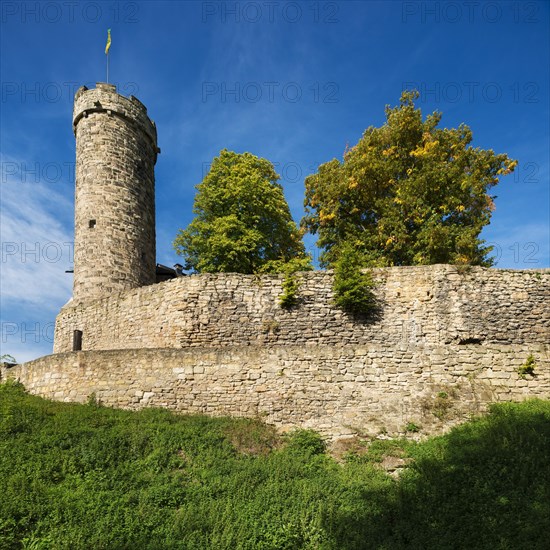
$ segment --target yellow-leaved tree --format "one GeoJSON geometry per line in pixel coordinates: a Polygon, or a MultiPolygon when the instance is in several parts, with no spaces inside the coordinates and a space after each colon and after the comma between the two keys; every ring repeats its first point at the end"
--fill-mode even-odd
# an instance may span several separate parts
{"type": "Polygon", "coordinates": [[[369,127],[356,145],[346,151],[342,162],[336,159],[320,166],[317,173],[306,177],[305,215],[301,225],[310,232],[318,235],[318,245],[324,250],[320,260],[324,266],[335,267],[342,250],[352,248],[363,266],[389,266],[443,263],[490,266],[493,260],[488,256],[491,250],[479,237],[482,228],[489,223],[494,204],[489,189],[498,183],[499,176],[511,173],[518,163],[506,155],[471,147],[472,135],[470,128],[464,124],[452,129],[438,128],[442,113],[434,112],[423,119],[421,110],[413,105],[419,94],[414,91],[404,91],[397,107],[386,107],[386,123],[380,127],[369,127]]]}

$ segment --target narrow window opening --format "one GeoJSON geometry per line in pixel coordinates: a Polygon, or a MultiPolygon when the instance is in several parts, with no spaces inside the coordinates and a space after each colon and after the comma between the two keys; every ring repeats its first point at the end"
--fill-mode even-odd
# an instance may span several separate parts
{"type": "Polygon", "coordinates": [[[96,221],[95,219],[91,219],[90,221],[89,219],[89,228],[93,229],[93,227],[94,229],[96,225],[96,221]]]}
{"type": "Polygon", "coordinates": [[[78,351],[82,350],[82,338],[83,332],[80,330],[74,330],[73,333],[73,351],[78,351]]]}
{"type": "Polygon", "coordinates": [[[461,339],[458,341],[458,345],[463,345],[474,344],[478,345],[482,344],[483,339],[470,337],[468,338],[461,339]]]}
{"type": "Polygon", "coordinates": [[[146,260],[146,254],[147,253],[143,252],[141,254],[141,260],[144,261],[146,260]]]}

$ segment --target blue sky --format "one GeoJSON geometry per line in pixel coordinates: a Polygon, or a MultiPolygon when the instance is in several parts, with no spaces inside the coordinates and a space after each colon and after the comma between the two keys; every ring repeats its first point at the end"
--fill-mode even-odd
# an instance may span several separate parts
{"type": "MultiPolygon", "coordinates": [[[[520,162],[515,174],[503,178],[493,192],[498,196],[492,222],[481,235],[495,246],[499,268],[549,268],[550,2],[413,2],[253,1],[231,2],[3,2],[1,6],[1,242],[1,351],[23,361],[51,352],[55,315],[71,296],[72,276],[64,271],[72,267],[75,144],[71,124],[73,93],[79,86],[105,80],[105,45],[107,28],[113,29],[109,77],[123,95],[137,95],[157,124],[161,152],[156,167],[157,261],[171,266],[179,260],[170,245],[179,228],[185,228],[192,218],[193,190],[221,148],[251,152],[275,163],[296,222],[303,214],[303,179],[321,163],[341,157],[347,144],[354,145],[368,126],[383,124],[385,104],[397,105],[402,89],[416,87],[422,94],[418,104],[425,114],[438,110],[443,112],[442,127],[454,127],[463,122],[473,128],[474,146],[506,153],[520,162]]],[[[314,237],[308,237],[305,243],[315,256],[314,237]]]]}

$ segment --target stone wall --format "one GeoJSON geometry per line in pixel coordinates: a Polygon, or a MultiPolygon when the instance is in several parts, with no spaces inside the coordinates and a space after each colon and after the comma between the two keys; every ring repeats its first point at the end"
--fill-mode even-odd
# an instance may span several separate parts
{"type": "Polygon", "coordinates": [[[106,405],[134,409],[153,406],[169,408],[180,412],[216,415],[257,416],[283,430],[299,426],[316,429],[327,437],[336,438],[358,434],[400,434],[410,421],[421,427],[421,434],[438,433],[484,410],[489,402],[525,399],[529,397],[550,398],[550,345],[534,344],[507,345],[499,344],[478,345],[474,344],[424,345],[404,344],[400,346],[373,343],[368,345],[332,345],[246,346],[218,348],[109,350],[67,353],[48,356],[16,367],[0,369],[0,379],[17,378],[34,394],[58,400],[84,402],[93,394],[106,405]],[[520,377],[517,370],[531,352],[536,357],[535,376],[520,377]]]}
{"type": "Polygon", "coordinates": [[[20,366],[2,368],[0,376],[20,379],[32,393],[59,400],[85,402],[93,392],[106,405],[136,409],[146,406],[160,406],[187,413],[258,416],[283,429],[300,426],[313,428],[334,439],[359,433],[399,435],[409,421],[422,426],[422,433],[437,433],[486,409],[487,403],[536,397],[550,399],[550,270],[514,271],[440,266],[375,269],[379,310],[372,318],[356,319],[332,306],[332,275],[326,271],[301,274],[300,303],[288,312],[279,306],[282,278],[277,276],[257,277],[233,274],[192,276],[130,290],[88,303],[69,303],[57,317],[54,354],[20,366]],[[518,369],[532,353],[536,359],[535,375],[520,376],[518,369]],[[83,330],[83,352],[70,352],[73,330],[83,330]]]}
{"type": "Polygon", "coordinates": [[[490,344],[550,343],[550,270],[527,270],[519,271],[476,268],[461,270],[449,265],[431,266],[401,267],[374,270],[381,310],[370,319],[354,319],[332,305],[332,275],[327,272],[313,272],[300,275],[300,304],[289,311],[279,307],[282,277],[229,274],[190,276],[127,291],[87,303],[69,303],[61,311],[56,322],[54,353],[71,351],[73,330],[83,331],[83,350],[212,347],[261,345],[278,346],[301,345],[383,345],[390,351],[401,345],[490,344]]]}

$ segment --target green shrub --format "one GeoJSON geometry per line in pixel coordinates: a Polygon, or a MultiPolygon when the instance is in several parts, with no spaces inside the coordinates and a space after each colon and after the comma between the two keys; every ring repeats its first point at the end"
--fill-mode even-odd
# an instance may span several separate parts
{"type": "Polygon", "coordinates": [[[375,284],[370,271],[365,272],[362,268],[363,264],[361,255],[348,244],[342,246],[338,259],[335,263],[334,270],[334,280],[333,284],[334,300],[336,306],[351,314],[359,314],[368,315],[377,309],[377,303],[375,295],[373,291],[375,284]]]}
{"type": "Polygon", "coordinates": [[[415,423],[413,422],[408,422],[405,428],[405,431],[412,433],[416,433],[420,431],[421,427],[415,423]]]}
{"type": "Polygon", "coordinates": [[[517,371],[520,377],[520,378],[524,378],[528,375],[535,376],[535,369],[536,363],[533,354],[529,354],[524,364],[519,367],[517,371]]]}
{"type": "Polygon", "coordinates": [[[22,396],[27,393],[24,386],[18,379],[9,378],[0,384],[0,392],[4,392],[12,397],[16,395],[22,396]]]}
{"type": "Polygon", "coordinates": [[[454,405],[454,401],[458,396],[456,388],[447,386],[445,390],[440,391],[433,397],[428,397],[421,401],[422,410],[432,413],[437,418],[442,421],[448,418],[451,411],[454,405]]]}
{"type": "Polygon", "coordinates": [[[290,274],[286,274],[283,282],[282,287],[283,292],[279,299],[280,306],[285,309],[290,309],[298,303],[298,295],[299,285],[295,274],[291,273],[290,274]]]}
{"type": "Polygon", "coordinates": [[[396,513],[396,524],[387,548],[424,548],[477,550],[546,548],[550,526],[550,401],[531,400],[520,403],[501,403],[490,406],[490,414],[459,426],[446,435],[430,439],[409,449],[414,462],[401,477],[399,488],[401,493],[396,513]]]}
{"type": "Polygon", "coordinates": [[[279,305],[284,309],[290,309],[299,303],[299,282],[296,273],[302,271],[312,271],[311,256],[303,256],[305,257],[294,258],[288,261],[278,260],[273,260],[268,262],[260,269],[258,273],[263,273],[284,274],[284,279],[282,285],[283,294],[279,297],[279,305]]]}
{"type": "Polygon", "coordinates": [[[321,436],[316,431],[304,429],[299,429],[289,433],[287,444],[287,448],[291,450],[305,453],[311,455],[323,454],[326,449],[326,445],[321,436]]]}
{"type": "Polygon", "coordinates": [[[99,407],[102,405],[101,400],[97,398],[97,396],[96,392],[93,392],[88,396],[87,401],[87,405],[91,407],[99,407]]]}

